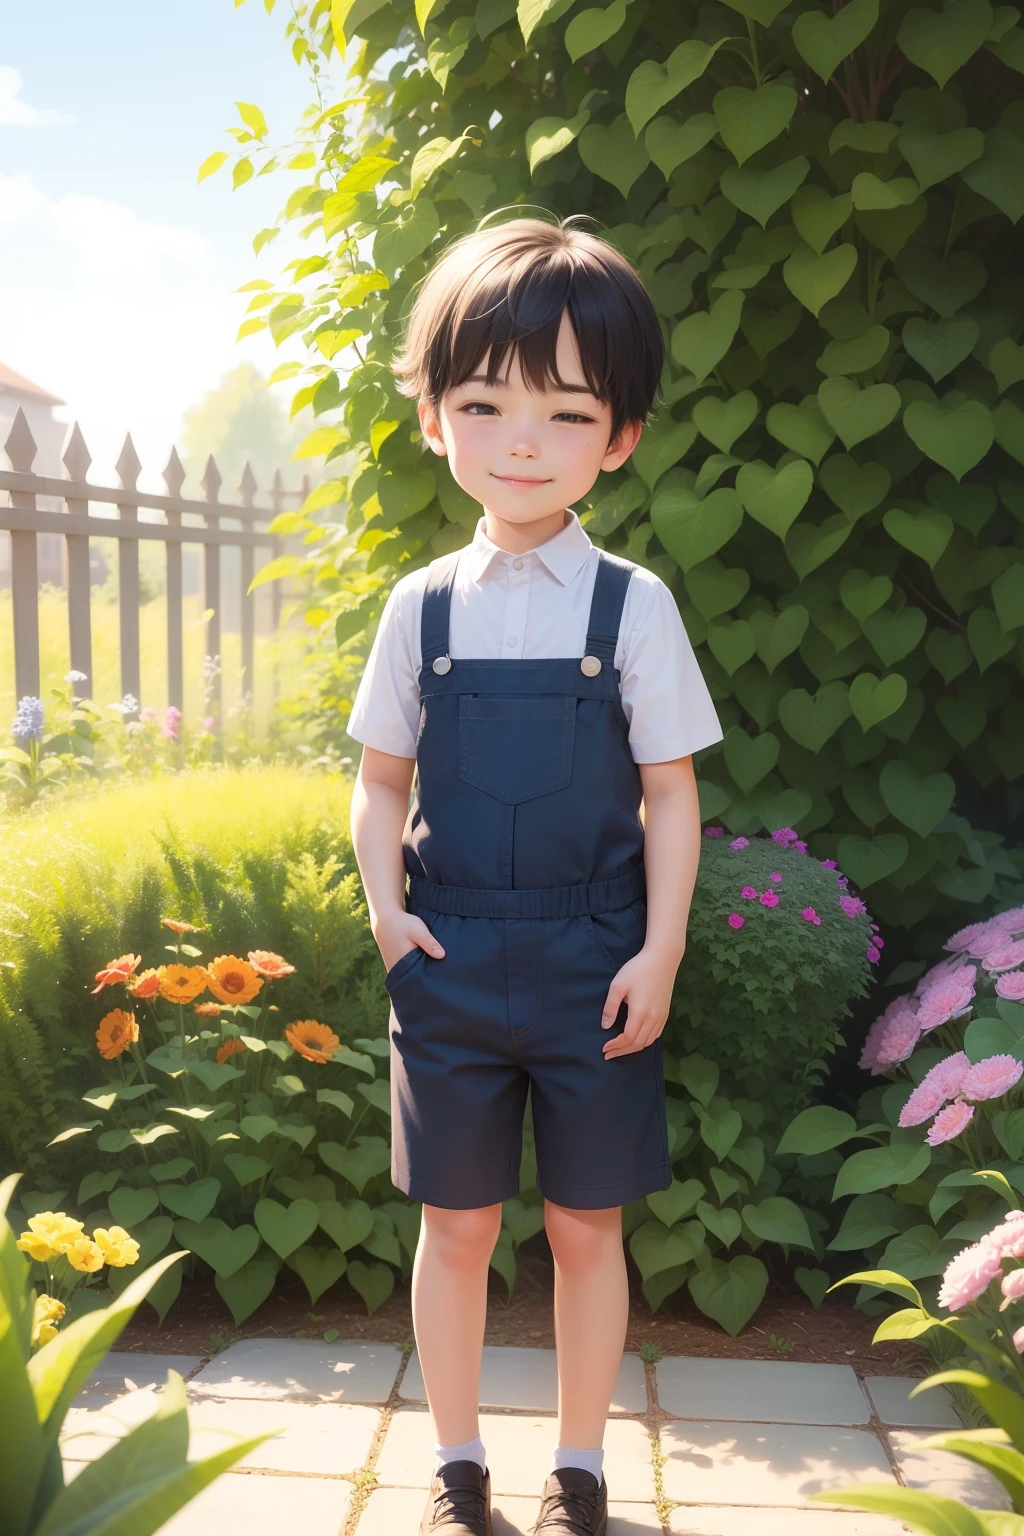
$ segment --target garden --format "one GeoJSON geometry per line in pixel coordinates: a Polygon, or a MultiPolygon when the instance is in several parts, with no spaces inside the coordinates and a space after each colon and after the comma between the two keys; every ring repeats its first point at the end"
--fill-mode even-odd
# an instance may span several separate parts
{"type": "MultiPolygon", "coordinates": [[[[446,242],[488,217],[582,213],[640,269],[661,317],[668,350],[659,411],[630,460],[576,509],[595,544],[653,569],[674,592],[726,734],[697,761],[704,839],[688,942],[664,1043],[673,1185],[623,1209],[632,1298],[629,1347],[659,1353],[854,1362],[945,1382],[965,1424],[944,1446],[990,1471],[1021,1515],[1024,1511],[1024,1129],[1024,315],[1020,286],[1024,200],[1024,25],[1011,5],[731,0],[701,6],[567,0],[318,0],[289,8],[286,51],[310,79],[311,110],[288,139],[265,104],[240,102],[229,148],[212,151],[198,175],[281,179],[283,213],[252,242],[264,270],[279,238],[309,245],[276,279],[252,278],[240,334],[269,331],[310,428],[296,456],[314,469],[315,490],[271,529],[303,543],[261,573],[294,584],[316,643],[280,701],[267,743],[241,750],[162,711],[115,721],[71,690],[19,703],[0,781],[0,1171],[16,1173],[0,1257],[9,1311],[24,1261],[37,1297],[20,1324],[30,1370],[69,1337],[113,1338],[137,1306],[131,1346],[206,1354],[248,1336],[406,1338],[419,1211],[389,1180],[388,1003],[347,830],[352,767],[344,724],[381,608],[397,576],[467,542],[479,513],[437,458],[425,459],[416,416],[389,369],[412,291],[446,242]]],[[[550,1342],[550,1262],[529,1133],[517,1198],[506,1202],[492,1263],[490,1342],[550,1342]]],[[[865,1487],[828,1498],[962,1536],[1022,1528],[935,1493],[865,1487]]]]}

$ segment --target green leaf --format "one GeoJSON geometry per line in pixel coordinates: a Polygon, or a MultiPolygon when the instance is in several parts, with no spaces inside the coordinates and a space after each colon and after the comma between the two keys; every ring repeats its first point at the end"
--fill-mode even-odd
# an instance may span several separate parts
{"type": "Polygon", "coordinates": [[[264,1159],[240,1153],[230,1153],[225,1156],[224,1162],[242,1188],[263,1178],[271,1171],[271,1164],[264,1159]]]}
{"type": "Polygon", "coordinates": [[[793,42],[804,61],[827,83],[842,60],[847,57],[867,39],[878,20],[878,0],[851,0],[831,17],[819,11],[806,11],[797,16],[792,28],[793,42]]]}
{"type": "Polygon", "coordinates": [[[864,887],[884,879],[903,866],[906,861],[908,850],[907,840],[899,833],[883,833],[871,839],[866,839],[855,836],[846,836],[840,840],[839,855],[844,869],[859,887],[864,887]]]}
{"type": "Polygon", "coordinates": [[[985,285],[987,274],[983,263],[972,252],[958,251],[942,259],[927,249],[915,246],[898,264],[898,274],[910,293],[934,310],[943,318],[948,318],[980,294],[985,285]]]}
{"type": "Polygon", "coordinates": [[[719,1082],[719,1067],[701,1055],[694,1054],[681,1059],[678,1064],[679,1083],[706,1109],[714,1096],[719,1082]]]}
{"type": "Polygon", "coordinates": [[[885,357],[891,338],[886,326],[874,325],[857,337],[847,340],[834,340],[827,345],[816,366],[828,376],[858,374],[875,369],[885,357]]]}
{"type": "Polygon", "coordinates": [[[958,482],[985,457],[992,445],[994,434],[993,415],[980,400],[954,395],[937,404],[924,400],[916,400],[907,405],[903,418],[904,428],[911,439],[928,457],[948,470],[958,482]],[[955,399],[955,405],[946,403],[955,399]]]}
{"type": "Polygon", "coordinates": [[[685,572],[717,552],[739,530],[743,517],[743,507],[734,488],[722,487],[702,499],[692,492],[681,488],[662,491],[655,496],[651,511],[651,520],[660,541],[685,572]]]}
{"type": "Polygon", "coordinates": [[[884,527],[891,537],[934,567],[946,548],[953,533],[953,521],[944,513],[928,510],[911,511],[901,508],[893,508],[886,512],[883,519],[884,527]]]}
{"type": "Polygon", "coordinates": [[[870,1193],[854,1197],[847,1209],[838,1232],[828,1245],[830,1251],[844,1251],[863,1252],[897,1232],[901,1208],[891,1196],[881,1193],[870,1193]]]}
{"type": "Polygon", "coordinates": [[[175,1223],[174,1234],[178,1242],[205,1262],[220,1276],[232,1276],[253,1258],[260,1246],[260,1236],[253,1226],[246,1224],[233,1228],[216,1217],[209,1216],[200,1222],[181,1220],[175,1223]]]}
{"type": "MultiPolygon", "coordinates": [[[[832,198],[823,188],[813,185],[801,187],[793,198],[791,212],[795,226],[802,238],[817,255],[822,255],[829,241],[839,230],[852,214],[852,198],[846,193],[832,198]]],[[[845,13],[856,0],[852,0],[844,9],[845,13]]]]}
{"type": "Polygon", "coordinates": [[[395,1275],[393,1269],[382,1263],[367,1265],[359,1260],[349,1261],[346,1276],[349,1282],[361,1297],[366,1305],[368,1314],[372,1314],[388,1299],[394,1287],[395,1275]]]}
{"type": "Polygon", "coordinates": [[[1024,380],[1024,347],[1018,345],[1009,337],[1003,337],[990,349],[987,366],[994,376],[999,394],[1003,393],[1014,384],[1024,380]]]}
{"type": "MultiPolygon", "coordinates": [[[[527,158],[532,174],[542,164],[560,153],[576,140],[590,117],[589,111],[583,110],[570,120],[553,117],[540,118],[531,124],[526,133],[527,158]]],[[[624,9],[623,0],[618,0],[619,5],[624,9]]]]}
{"type": "Polygon", "coordinates": [[[775,468],[759,460],[743,465],[737,474],[736,489],[745,510],[756,520],[782,539],[805,506],[813,488],[813,471],[806,461],[799,459],[775,468]]]}
{"type": "Polygon", "coordinates": [[[898,44],[907,58],[935,79],[941,90],[948,81],[984,44],[992,25],[992,10],[987,0],[946,0],[942,12],[915,8],[906,14],[897,36],[898,44]]]}
{"type": "Polygon", "coordinates": [[[924,636],[927,624],[924,610],[913,607],[906,607],[897,613],[886,611],[876,613],[865,620],[863,626],[865,635],[885,666],[892,666],[915,650],[924,636]]]}
{"type": "Polygon", "coordinates": [[[873,173],[863,172],[856,175],[850,190],[854,208],[858,210],[891,210],[915,203],[920,195],[920,189],[913,178],[895,178],[885,182],[873,173]]]}
{"type": "Polygon", "coordinates": [[[962,173],[963,180],[972,190],[994,203],[1015,225],[1024,213],[1024,141],[1008,129],[997,127],[987,131],[985,138],[985,154],[962,173]]]}
{"type": "Polygon", "coordinates": [[[714,55],[728,39],[722,38],[712,46],[693,38],[684,42],[674,49],[664,65],[654,60],[645,60],[631,74],[625,90],[625,108],[634,136],[638,136],[646,124],[672,99],[702,76],[714,55]]]}
{"type": "Polygon", "coordinates": [[[728,1249],[741,1236],[743,1223],[739,1214],[733,1207],[717,1208],[706,1201],[702,1200],[697,1203],[697,1215],[705,1228],[728,1249]]]}
{"type": "Polygon", "coordinates": [[[276,1255],[263,1250],[239,1269],[228,1275],[216,1274],[215,1288],[230,1310],[237,1328],[265,1301],[272,1291],[281,1264],[276,1255]]]}
{"type": "Polygon", "coordinates": [[[272,1250],[284,1259],[308,1239],[316,1229],[320,1221],[318,1207],[312,1200],[297,1199],[287,1207],[270,1198],[263,1198],[257,1202],[253,1213],[255,1224],[260,1234],[272,1250]]]}
{"type": "Polygon", "coordinates": [[[177,1216],[198,1222],[202,1221],[214,1208],[221,1188],[220,1181],[214,1178],[205,1178],[189,1186],[173,1184],[161,1186],[160,1199],[163,1205],[177,1216]]]}
{"type": "Polygon", "coordinates": [[[299,1275],[307,1289],[311,1304],[315,1304],[324,1293],[334,1285],[346,1271],[347,1259],[337,1248],[320,1248],[304,1244],[290,1256],[289,1264],[299,1275]]]}
{"type": "Polygon", "coordinates": [[[787,0],[724,0],[724,2],[737,12],[764,27],[770,27],[777,17],[786,7],[787,0]]]}
{"type": "Polygon", "coordinates": [[[695,113],[681,124],[668,117],[657,117],[647,125],[644,141],[650,158],[667,180],[677,166],[692,158],[714,138],[718,131],[717,121],[712,113],[695,113]]]}
{"type": "Polygon", "coordinates": [[[826,493],[850,521],[854,522],[871,511],[887,497],[891,483],[889,473],[883,466],[872,461],[860,465],[847,454],[836,454],[828,457],[821,466],[820,475],[821,484],[826,493]]]}
{"type": "Polygon", "coordinates": [[[738,329],[744,300],[742,292],[730,291],[715,300],[708,311],[701,311],[687,317],[677,325],[672,336],[671,347],[674,360],[690,371],[698,383],[703,381],[716,367],[730,348],[738,329]]]}
{"type": "Polygon", "coordinates": [[[318,1203],[319,1225],[333,1240],[343,1253],[364,1242],[373,1230],[373,1214],[368,1204],[359,1198],[344,1202],[333,1200],[323,1200],[318,1203]]]}
{"type": "MultiPolygon", "coordinates": [[[[832,1198],[837,1199],[846,1194],[861,1194],[911,1183],[923,1173],[931,1162],[931,1150],[926,1144],[894,1143],[887,1146],[871,1147],[853,1154],[845,1161],[836,1178],[832,1198]]],[[[840,856],[846,869],[846,857],[841,847],[840,856]]],[[[861,884],[856,874],[850,875],[861,884]]],[[[844,838],[843,843],[853,840],[844,838]]]]}
{"type": "Polygon", "coordinates": [[[922,191],[960,172],[982,156],[985,146],[984,134],[978,128],[966,128],[940,134],[919,123],[904,122],[899,137],[900,152],[911,168],[922,191]]]}
{"type": "Polygon", "coordinates": [[[876,436],[897,416],[902,404],[898,391],[891,385],[883,383],[860,387],[852,380],[844,377],[835,377],[824,380],[818,389],[817,396],[820,409],[848,451],[866,438],[876,436]]]}
{"type": "Polygon", "coordinates": [[[820,256],[807,242],[802,242],[787,260],[783,268],[783,277],[787,287],[797,300],[816,317],[825,304],[842,292],[857,267],[857,250],[852,244],[842,244],[820,256]]]}
{"type": "Polygon", "coordinates": [[[135,1189],[124,1187],[113,1192],[107,1202],[115,1222],[125,1228],[129,1228],[151,1216],[156,1209],[159,1202],[158,1192],[152,1189],[135,1189]]]}
{"type": "Polygon", "coordinates": [[[723,173],[720,182],[722,191],[736,207],[765,227],[773,215],[790,199],[806,178],[810,162],[803,156],[796,156],[769,171],[757,170],[752,168],[730,167],[723,173]]]}
{"type": "Polygon", "coordinates": [[[848,1487],[822,1493],[810,1494],[811,1498],[889,1516],[907,1527],[935,1536],[999,1536],[995,1527],[986,1522],[999,1516],[980,1516],[958,1500],[937,1494],[894,1486],[891,1482],[874,1484],[861,1482],[848,1487]]]}
{"type": "Polygon", "coordinates": [[[669,1189],[653,1192],[646,1197],[646,1203],[661,1223],[666,1227],[672,1227],[684,1217],[690,1215],[705,1192],[705,1186],[699,1179],[689,1178],[684,1181],[674,1179],[669,1189]]]}
{"type": "Polygon", "coordinates": [[[745,795],[749,795],[775,766],[779,756],[779,740],[772,732],[763,732],[751,738],[741,726],[734,726],[726,733],[723,745],[723,755],[731,777],[745,795]]]}
{"type": "Polygon", "coordinates": [[[779,718],[788,735],[800,745],[817,754],[850,715],[849,688],[845,683],[837,680],[822,685],[813,696],[803,689],[789,690],[779,702],[779,718]]]}
{"type": "Polygon", "coordinates": [[[957,316],[935,322],[929,322],[915,316],[905,323],[902,336],[904,346],[909,355],[937,382],[950,373],[970,355],[977,343],[980,334],[977,322],[969,316],[957,316]]]}
{"type": "Polygon", "coordinates": [[[578,135],[578,151],[583,164],[595,175],[613,185],[625,199],[633,185],[651,163],[644,143],[638,142],[626,116],[621,115],[609,126],[589,122],[578,135]]]}
{"type": "Polygon", "coordinates": [[[752,391],[745,390],[725,401],[708,395],[694,406],[692,420],[703,436],[724,454],[729,454],[735,441],[744,434],[753,423],[759,412],[758,400],[752,391]]]}
{"type": "Polygon", "coordinates": [[[410,190],[414,200],[418,198],[427,184],[443,166],[447,165],[461,153],[471,139],[473,129],[466,129],[456,140],[450,140],[443,136],[434,137],[420,147],[414,156],[410,172],[410,190]]]}
{"type": "Polygon", "coordinates": [[[833,131],[829,140],[829,152],[834,155],[843,148],[849,148],[859,154],[879,155],[886,154],[899,133],[898,124],[874,121],[858,122],[848,118],[840,122],[833,131]]]}
{"type": "Polygon", "coordinates": [[[964,1049],[973,1063],[995,1054],[1009,1054],[1024,1062],[1024,1008],[1015,1016],[992,1018],[975,1018],[967,1026],[964,1036],[964,1049]]]}
{"type": "Polygon", "coordinates": [[[704,1248],[704,1229],[700,1221],[689,1221],[668,1229],[658,1220],[647,1220],[630,1234],[629,1245],[631,1254],[645,1280],[658,1273],[692,1262],[704,1248]]]}
{"type": "Polygon", "coordinates": [[[689,422],[677,422],[667,416],[657,420],[653,425],[644,430],[632,456],[633,467],[652,490],[663,474],[686,455],[696,438],[697,430],[694,424],[689,422]]]}
{"type": "Polygon", "coordinates": [[[856,1120],[846,1112],[827,1105],[816,1105],[803,1110],[787,1127],[776,1148],[777,1154],[790,1154],[815,1155],[841,1145],[857,1132],[856,1120]]]}
{"type": "Polygon", "coordinates": [[[589,9],[579,13],[569,22],[564,35],[565,46],[573,62],[600,46],[620,30],[626,19],[626,0],[614,0],[606,9],[589,9]]]}
{"type": "Polygon", "coordinates": [[[761,1239],[813,1250],[814,1244],[810,1234],[804,1213],[796,1203],[783,1196],[772,1196],[760,1201],[757,1205],[747,1204],[742,1207],[742,1217],[748,1228],[761,1239]]]}
{"type": "Polygon", "coordinates": [[[718,91],[712,101],[722,140],[740,165],[782,133],[792,118],[797,105],[797,96],[793,87],[773,83],[750,89],[734,85],[718,91]]]}
{"type": "Polygon", "coordinates": [[[825,1270],[796,1266],[793,1273],[797,1283],[816,1309],[820,1308],[830,1284],[830,1276],[825,1270]]]}
{"type": "Polygon", "coordinates": [[[755,648],[768,673],[773,673],[778,665],[798,648],[807,630],[809,622],[809,611],[798,603],[789,606],[776,616],[761,612],[752,613],[749,622],[755,637],[755,648]]]}
{"type": "Polygon", "coordinates": [[[728,1261],[713,1258],[708,1267],[690,1277],[688,1286],[692,1299],[701,1311],[715,1320],[732,1336],[737,1335],[758,1309],[767,1287],[768,1273],[761,1261],[749,1255],[740,1255],[728,1261]]]}
{"type": "Polygon", "coordinates": [[[992,582],[991,591],[1000,628],[1004,633],[1008,633],[1024,625],[1024,566],[1016,564],[1009,567],[992,582]]]}
{"type": "Polygon", "coordinates": [[[912,1389],[909,1395],[913,1397],[924,1391],[943,1385],[959,1385],[971,1392],[994,1424],[1005,1432],[1018,1452],[1024,1452],[1024,1403],[1019,1394],[1002,1383],[973,1370],[951,1369],[932,1374],[912,1389]]]}
{"type": "Polygon", "coordinates": [[[830,1289],[834,1290],[841,1286],[853,1284],[891,1291],[923,1310],[923,1305],[920,1294],[914,1285],[904,1277],[889,1270],[879,1269],[868,1271],[861,1271],[837,1281],[830,1289]]]}
{"type": "Polygon", "coordinates": [[[912,764],[902,759],[892,759],[884,765],[879,778],[879,788],[886,807],[896,818],[922,838],[929,836],[943,819],[952,806],[956,785],[951,776],[942,772],[920,777],[912,764]]]}
{"type": "Polygon", "coordinates": [[[243,122],[256,139],[266,139],[268,130],[265,118],[261,110],[256,105],[241,101],[236,101],[235,105],[243,122]]]}
{"type": "Polygon", "coordinates": [[[714,558],[694,568],[687,574],[685,582],[687,593],[697,610],[705,620],[709,621],[737,606],[749,590],[750,582],[749,574],[740,568],[729,570],[714,558]]]}
{"type": "Polygon", "coordinates": [[[700,1125],[701,1138],[719,1160],[724,1159],[742,1131],[743,1125],[739,1112],[729,1107],[725,1101],[717,1102],[713,1101],[707,1109],[699,1108],[697,1112],[700,1125]]]}
{"type": "Polygon", "coordinates": [[[374,236],[372,250],[375,266],[391,277],[430,246],[439,233],[440,225],[435,204],[428,198],[420,197],[400,210],[399,219],[379,227],[374,236]]]}
{"type": "Polygon", "coordinates": [[[391,1161],[389,1144],[380,1137],[359,1136],[354,1146],[346,1147],[330,1141],[318,1143],[317,1150],[321,1158],[330,1169],[343,1175],[360,1194],[371,1178],[389,1168],[391,1161]]]}
{"type": "Polygon", "coordinates": [[[770,433],[785,447],[818,465],[834,439],[835,433],[822,414],[815,396],[807,396],[797,405],[784,402],[775,405],[768,411],[765,423],[770,433]]]}

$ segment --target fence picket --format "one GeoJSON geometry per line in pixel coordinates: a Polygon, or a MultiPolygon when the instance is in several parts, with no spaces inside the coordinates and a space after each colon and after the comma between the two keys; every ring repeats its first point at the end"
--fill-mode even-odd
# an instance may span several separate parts
{"type": "MultiPolygon", "coordinates": [[[[166,545],[166,611],[168,704],[181,711],[184,707],[183,656],[182,567],[182,543],[169,541],[166,545]]],[[[173,446],[162,476],[171,498],[179,498],[186,474],[176,450],[173,446]]],[[[179,510],[168,508],[165,514],[168,526],[181,527],[182,515],[179,510]]]]}
{"type": "MultiPolygon", "coordinates": [[[[136,702],[136,709],[125,713],[125,719],[137,718],[141,692],[139,593],[139,547],[137,539],[119,535],[118,551],[119,581],[120,664],[122,699],[130,697],[136,702]]],[[[141,466],[129,433],[127,434],[121,454],[115,466],[122,489],[129,494],[117,503],[118,518],[137,517],[139,503],[133,498],[141,466]]]]}
{"type": "MultiPolygon", "coordinates": [[[[11,529],[11,570],[16,682],[16,694],[19,699],[28,695],[38,697],[40,693],[40,659],[39,640],[37,539],[35,531],[11,529]]],[[[4,447],[13,471],[30,474],[36,453],[36,445],[23,410],[19,407],[4,447]]],[[[17,491],[11,493],[13,507],[32,511],[36,506],[35,492],[17,491]]]]}
{"type": "MultiPolygon", "coordinates": [[[[92,672],[90,539],[88,535],[68,534],[66,538],[66,572],[70,662],[72,670],[84,674],[84,681],[74,681],[71,686],[75,698],[91,698],[92,672]]],[[[77,421],[71,427],[62,456],[69,480],[78,482],[85,481],[91,458],[77,421]]],[[[66,513],[73,515],[88,512],[88,502],[74,497],[65,497],[66,513]]]]}
{"type": "MultiPolygon", "coordinates": [[[[252,697],[254,670],[254,644],[255,624],[254,595],[249,590],[254,574],[254,551],[252,546],[243,546],[241,550],[240,604],[241,651],[242,681],[240,691],[244,696],[252,697]]],[[[246,460],[240,483],[239,491],[242,505],[250,509],[254,506],[257,484],[250,465],[246,460]]]]}
{"type": "MultiPolygon", "coordinates": [[[[222,698],[220,666],[221,652],[221,568],[219,543],[206,543],[203,548],[204,562],[204,601],[207,618],[205,633],[205,662],[206,666],[204,700],[214,721],[214,733],[219,735],[221,730],[221,708],[222,698]]],[[[222,478],[211,453],[201,483],[208,504],[214,507],[218,505],[222,478]]],[[[215,511],[204,513],[205,526],[214,529],[220,529],[220,518],[215,511]]]]}

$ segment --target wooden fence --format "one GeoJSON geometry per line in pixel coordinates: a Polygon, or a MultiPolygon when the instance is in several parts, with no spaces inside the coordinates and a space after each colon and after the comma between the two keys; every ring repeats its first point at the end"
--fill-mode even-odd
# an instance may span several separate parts
{"type": "MultiPolygon", "coordinates": [[[[166,546],[167,699],[176,708],[184,708],[182,581],[182,545],[200,544],[203,552],[202,592],[206,614],[205,654],[208,659],[221,656],[221,548],[240,547],[241,659],[243,692],[252,690],[255,646],[254,599],[248,590],[257,569],[282,551],[283,540],[266,532],[266,524],[289,505],[305,501],[309,488],[307,477],[297,489],[287,489],[278,470],[269,491],[269,508],[256,505],[257,484],[247,462],[236,503],[220,501],[222,477],[211,455],[202,482],[205,501],[185,499],[179,494],[186,474],[173,447],[162,476],[168,491],[164,496],[137,489],[141,466],[129,434],[115,468],[120,482],[118,488],[92,484],[85,478],[92,459],[76,422],[70,430],[62,457],[67,478],[55,478],[32,473],[37,448],[23,411],[19,409],[4,447],[11,469],[0,471],[0,493],[7,492],[10,505],[0,504],[0,529],[10,530],[16,697],[40,695],[37,535],[54,533],[65,538],[67,599],[71,668],[92,681],[90,538],[117,538],[121,695],[141,699],[139,540],[158,540],[166,546]],[[90,514],[91,502],[116,506],[117,518],[90,514]],[[63,500],[65,511],[46,511],[37,505],[38,498],[63,500]],[[163,515],[161,521],[142,518],[142,510],[163,515]]],[[[205,682],[215,721],[221,717],[220,671],[205,682]]],[[[282,598],[281,583],[271,583],[273,630],[279,629],[282,598]]],[[[90,692],[82,683],[74,685],[80,697],[90,692]]]]}

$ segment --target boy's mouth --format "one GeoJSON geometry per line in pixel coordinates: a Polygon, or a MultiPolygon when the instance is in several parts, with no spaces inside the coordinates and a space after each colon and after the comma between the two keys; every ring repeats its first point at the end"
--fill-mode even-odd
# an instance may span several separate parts
{"type": "Polygon", "coordinates": [[[526,487],[543,485],[551,481],[545,478],[533,478],[521,476],[515,476],[497,475],[493,477],[499,479],[502,483],[514,487],[526,487]]]}

